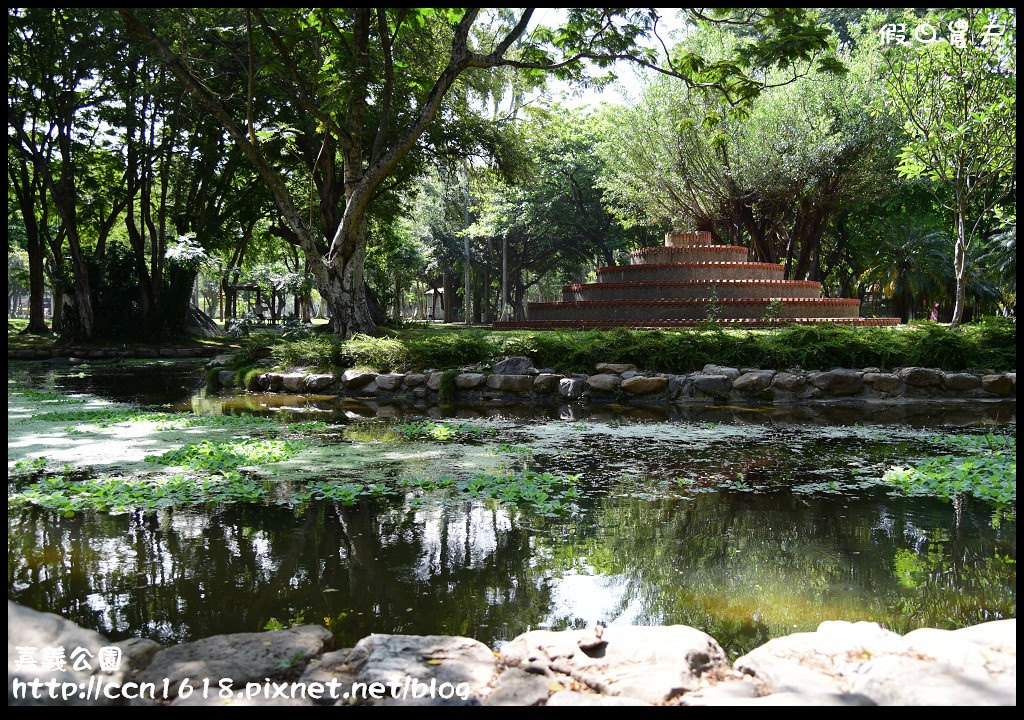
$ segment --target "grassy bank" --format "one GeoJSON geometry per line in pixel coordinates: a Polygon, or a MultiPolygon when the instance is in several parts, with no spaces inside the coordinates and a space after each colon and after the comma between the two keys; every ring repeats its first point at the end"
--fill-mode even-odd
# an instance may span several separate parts
{"type": "Polygon", "coordinates": [[[527,355],[539,366],[562,372],[591,372],[599,362],[632,363],[645,370],[680,373],[698,370],[709,363],[741,367],[827,369],[835,367],[877,367],[885,369],[910,366],[923,366],[954,370],[1010,370],[1016,368],[1016,328],[1014,320],[994,318],[952,330],[932,322],[896,328],[849,328],[834,326],[795,326],[774,330],[733,331],[725,330],[638,331],[623,329],[608,331],[495,331],[449,327],[416,327],[385,331],[380,337],[359,336],[345,342],[326,334],[288,340],[268,335],[255,335],[237,365],[265,364],[316,367],[363,367],[381,372],[444,368],[487,362],[509,355],[527,355]]]}

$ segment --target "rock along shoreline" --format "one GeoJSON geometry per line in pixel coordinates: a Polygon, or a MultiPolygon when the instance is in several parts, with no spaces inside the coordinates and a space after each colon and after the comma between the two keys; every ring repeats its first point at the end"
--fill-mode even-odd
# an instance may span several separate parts
{"type": "Polygon", "coordinates": [[[689,626],[631,626],[562,631],[533,630],[518,636],[495,651],[473,639],[452,636],[370,635],[349,648],[337,649],[327,628],[308,625],[258,633],[219,635],[166,648],[146,638],[112,642],[57,615],[38,612],[8,601],[9,705],[352,705],[618,706],[627,705],[1016,705],[1016,619],[999,620],[952,631],[924,628],[900,636],[869,622],[823,621],[817,630],[775,638],[730,663],[715,638],[689,626]],[[122,659],[118,670],[74,669],[69,657],[65,671],[24,668],[28,650],[85,648],[96,657],[106,646],[120,647],[122,659]],[[57,688],[81,687],[83,691],[56,698],[33,698],[25,683],[52,680],[57,688]],[[134,695],[145,682],[153,684],[155,698],[122,699],[121,694],[134,695]],[[98,687],[111,697],[86,697],[86,688],[98,687]],[[421,688],[421,697],[413,697],[409,687],[421,688]]]}

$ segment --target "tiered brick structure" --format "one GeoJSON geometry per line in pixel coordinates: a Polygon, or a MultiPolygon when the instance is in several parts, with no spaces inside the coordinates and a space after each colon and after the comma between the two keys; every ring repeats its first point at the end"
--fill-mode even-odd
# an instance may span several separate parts
{"type": "Polygon", "coordinates": [[[526,322],[495,322],[495,328],[529,328],[680,327],[693,326],[709,317],[709,304],[717,304],[716,320],[723,323],[751,327],[793,323],[838,323],[848,325],[896,325],[898,318],[859,318],[860,300],[820,297],[820,282],[783,280],[784,267],[777,264],[748,262],[746,247],[713,244],[710,232],[668,232],[664,247],[649,247],[631,252],[631,265],[599,268],[597,283],[564,285],[562,302],[532,303],[528,305],[526,322]]]}

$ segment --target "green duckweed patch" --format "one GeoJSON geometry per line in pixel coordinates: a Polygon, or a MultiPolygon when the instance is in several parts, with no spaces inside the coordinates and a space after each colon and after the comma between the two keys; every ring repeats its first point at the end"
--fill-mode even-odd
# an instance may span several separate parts
{"type": "Polygon", "coordinates": [[[326,430],[332,425],[322,421],[303,421],[299,422],[290,423],[286,426],[288,431],[298,433],[318,433],[326,430]]]}
{"type": "Polygon", "coordinates": [[[94,409],[64,410],[40,413],[33,416],[32,420],[52,423],[71,422],[88,424],[103,428],[115,425],[137,423],[157,423],[157,429],[183,429],[189,427],[243,427],[276,425],[277,421],[271,418],[248,415],[224,415],[200,416],[169,412],[119,408],[98,408],[94,409]]]}
{"type": "Polygon", "coordinates": [[[498,445],[494,450],[496,453],[500,453],[514,455],[528,455],[534,452],[532,448],[520,445],[506,444],[498,445]]]}
{"type": "Polygon", "coordinates": [[[136,478],[102,477],[78,481],[63,476],[44,479],[8,497],[10,506],[33,505],[69,516],[85,509],[120,514],[134,509],[155,510],[186,505],[227,504],[242,502],[255,502],[264,498],[266,491],[258,480],[230,471],[203,478],[194,478],[181,475],[165,478],[136,478]]]}
{"type": "Polygon", "coordinates": [[[423,490],[452,489],[462,495],[474,498],[483,497],[510,504],[527,504],[541,514],[552,514],[572,511],[576,506],[575,502],[581,495],[576,485],[579,478],[575,475],[560,475],[527,471],[522,473],[501,474],[479,473],[463,480],[448,476],[437,478],[407,477],[399,481],[404,486],[423,490]]]}
{"type": "Polygon", "coordinates": [[[482,438],[495,432],[492,428],[466,423],[433,422],[429,420],[402,424],[396,427],[397,432],[409,440],[430,440],[440,442],[459,442],[467,440],[482,438]]]}
{"type": "Polygon", "coordinates": [[[44,457],[36,457],[34,458],[22,458],[16,461],[8,474],[10,478],[21,478],[34,477],[42,474],[46,472],[48,460],[44,457]]]}
{"type": "Polygon", "coordinates": [[[88,510],[118,514],[138,509],[152,511],[171,507],[271,502],[293,506],[322,501],[352,505],[366,498],[380,498],[410,489],[428,491],[449,490],[461,497],[492,499],[502,503],[529,506],[541,514],[558,514],[574,510],[580,493],[576,485],[578,477],[529,472],[503,475],[481,473],[462,479],[446,476],[435,478],[412,477],[400,479],[397,489],[382,483],[363,483],[339,481],[313,481],[304,483],[283,497],[272,492],[274,484],[231,470],[221,470],[209,476],[193,477],[182,475],[159,478],[102,477],[78,480],[66,475],[44,478],[8,496],[11,507],[30,505],[57,512],[65,516],[88,510]]]}
{"type": "Polygon", "coordinates": [[[1013,504],[1016,500],[1016,461],[1003,457],[959,459],[949,455],[925,460],[914,466],[892,468],[885,475],[884,480],[902,493],[911,496],[928,496],[951,500],[959,496],[971,496],[998,506],[1013,504]]]}
{"type": "Polygon", "coordinates": [[[300,490],[292,494],[290,502],[294,504],[301,504],[312,501],[330,501],[348,505],[354,504],[363,497],[379,497],[389,494],[389,489],[386,485],[378,483],[365,484],[349,482],[321,481],[307,482],[300,490]]]}
{"type": "Polygon", "coordinates": [[[159,425],[157,429],[181,429],[189,427],[238,428],[269,427],[278,425],[278,421],[274,418],[250,415],[217,415],[201,416],[163,413],[170,418],[159,425]]]}
{"type": "Polygon", "coordinates": [[[278,462],[290,459],[309,446],[305,442],[292,440],[247,440],[209,441],[187,445],[164,453],[158,456],[148,456],[145,461],[157,464],[186,467],[198,470],[232,470],[242,467],[278,462]]]}
{"type": "Polygon", "coordinates": [[[28,388],[24,388],[9,393],[9,395],[18,395],[32,402],[40,402],[60,404],[78,404],[85,403],[87,399],[80,397],[76,397],[53,391],[46,391],[28,388]]]}

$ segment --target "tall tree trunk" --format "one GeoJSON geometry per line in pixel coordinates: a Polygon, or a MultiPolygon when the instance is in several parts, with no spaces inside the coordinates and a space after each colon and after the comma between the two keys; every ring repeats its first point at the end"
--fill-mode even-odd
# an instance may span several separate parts
{"type": "Polygon", "coordinates": [[[767,240],[764,226],[756,220],[752,209],[747,203],[737,202],[735,210],[742,224],[747,230],[750,240],[751,250],[757,262],[773,263],[777,262],[777,256],[772,245],[767,240]]]}
{"type": "Polygon", "coordinates": [[[398,323],[402,321],[402,297],[401,276],[397,268],[394,273],[394,292],[393,311],[395,322],[398,323]]]}
{"type": "Polygon", "coordinates": [[[94,332],[94,324],[95,320],[88,267],[81,246],[74,209],[69,212],[71,219],[68,223],[68,236],[72,257],[72,263],[74,278],[74,293],[79,337],[86,340],[92,339],[94,332]]]}
{"type": "Polygon", "coordinates": [[[800,252],[793,278],[799,280],[806,280],[811,279],[815,258],[819,250],[822,232],[822,218],[826,208],[820,204],[811,209],[802,208],[800,212],[800,221],[795,224],[793,236],[800,245],[800,252]]]}
{"type": "Polygon", "coordinates": [[[452,323],[455,319],[455,302],[454,284],[452,276],[450,272],[445,272],[442,279],[443,287],[442,299],[444,318],[444,323],[452,323]]]}
{"type": "Polygon", "coordinates": [[[480,324],[482,317],[482,307],[484,302],[483,289],[480,283],[476,283],[473,287],[472,299],[473,303],[473,322],[480,324]]]}
{"type": "MultiPolygon", "coordinates": [[[[304,323],[311,323],[311,290],[305,282],[301,294],[301,321],[304,323]]],[[[304,265],[303,269],[305,274],[309,274],[309,268],[308,259],[303,258],[304,265]]]]}
{"type": "Polygon", "coordinates": [[[525,309],[524,298],[526,293],[527,287],[524,283],[521,270],[517,270],[515,282],[513,288],[514,295],[513,308],[513,319],[517,322],[523,322],[527,318],[525,309]]]}
{"type": "Polygon", "coordinates": [[[909,322],[911,315],[912,296],[909,283],[904,279],[899,290],[893,299],[894,312],[901,320],[904,324],[909,322]]]}
{"type": "Polygon", "coordinates": [[[42,249],[37,237],[37,242],[29,242],[29,278],[30,282],[29,305],[29,322],[25,332],[39,334],[46,334],[50,332],[45,322],[44,311],[44,278],[42,249]]]}
{"type": "MultiPolygon", "coordinates": [[[[411,150],[437,116],[445,96],[463,72],[471,67],[485,68],[512,64],[505,54],[528,27],[533,10],[526,10],[508,34],[485,56],[471,51],[469,36],[480,9],[468,8],[454,27],[449,60],[418,107],[414,118],[389,145],[388,121],[394,82],[392,46],[386,17],[379,11],[377,32],[383,51],[384,78],[378,111],[380,119],[370,153],[364,158],[362,138],[366,136],[365,110],[373,76],[369,43],[372,8],[356,8],[353,12],[352,32],[346,40],[352,51],[346,114],[341,128],[336,120],[318,109],[299,92],[294,99],[320,119],[344,146],[345,209],[331,240],[327,263],[323,263],[312,231],[295,208],[283,178],[266,160],[257,142],[251,140],[220,101],[179,57],[128,9],[118,9],[129,31],[150,45],[188,92],[200,101],[230,135],[268,185],[285,220],[300,239],[325,302],[331,307],[333,330],[346,336],[354,332],[374,333],[376,327],[367,307],[364,282],[366,210],[379,188],[411,150]]],[[[279,59],[286,64],[292,63],[283,44],[257,11],[257,15],[279,52],[279,59]]]]}
{"type": "Polygon", "coordinates": [[[24,332],[36,334],[45,334],[50,332],[45,323],[44,310],[44,298],[45,280],[44,276],[45,242],[36,217],[36,205],[45,203],[45,189],[41,186],[38,172],[32,176],[29,172],[29,159],[19,155],[16,174],[14,167],[9,166],[9,175],[26,231],[27,247],[29,263],[29,322],[24,332]]]}
{"type": "Polygon", "coordinates": [[[57,284],[52,284],[51,303],[51,325],[55,333],[61,332],[61,322],[64,306],[64,295],[63,290],[58,287],[57,284]]]}
{"type": "MultiPolygon", "coordinates": [[[[81,339],[90,340],[94,333],[94,314],[88,265],[82,248],[78,225],[76,171],[72,153],[71,126],[71,110],[58,130],[61,155],[61,175],[58,182],[54,183],[52,177],[47,175],[48,184],[64,226],[71,254],[74,283],[73,287],[76,306],[77,334],[81,339]]],[[[48,167],[44,172],[49,173],[48,167]]]]}
{"type": "Polygon", "coordinates": [[[509,296],[508,273],[508,238],[507,234],[502,237],[502,268],[500,308],[499,321],[505,322],[511,320],[511,309],[508,302],[509,296]]]}
{"type": "Polygon", "coordinates": [[[491,263],[493,255],[492,240],[489,236],[486,243],[487,254],[483,264],[482,292],[481,309],[481,322],[489,325],[492,321],[490,298],[491,298],[491,263]]]}
{"type": "Polygon", "coordinates": [[[954,259],[954,270],[956,282],[955,302],[950,327],[955,328],[961,324],[964,312],[966,296],[967,264],[967,254],[966,231],[965,210],[961,203],[957,213],[957,232],[954,259]]]}
{"type": "Polygon", "coordinates": [[[54,333],[63,333],[62,318],[64,302],[64,289],[63,285],[64,263],[62,248],[66,232],[62,224],[55,237],[50,233],[48,213],[48,205],[44,204],[42,210],[41,221],[38,226],[40,234],[50,249],[50,258],[45,267],[52,291],[51,304],[51,326],[54,333]]]}
{"type": "Polygon", "coordinates": [[[468,168],[462,182],[464,225],[463,247],[464,255],[464,322],[467,326],[472,324],[471,289],[471,248],[468,230],[470,223],[470,200],[468,184],[468,168]]]}
{"type": "MultiPolygon", "coordinates": [[[[128,125],[126,129],[127,147],[127,168],[126,172],[128,201],[126,216],[126,229],[133,252],[134,268],[137,279],[142,317],[147,317],[154,300],[154,295],[149,272],[146,265],[145,250],[145,225],[141,218],[142,211],[137,225],[136,220],[136,194],[145,194],[144,171],[140,174],[140,163],[138,146],[143,143],[144,139],[137,142],[135,138],[136,118],[134,108],[128,117],[128,125]]],[[[141,198],[139,203],[145,203],[141,198]]]]}

